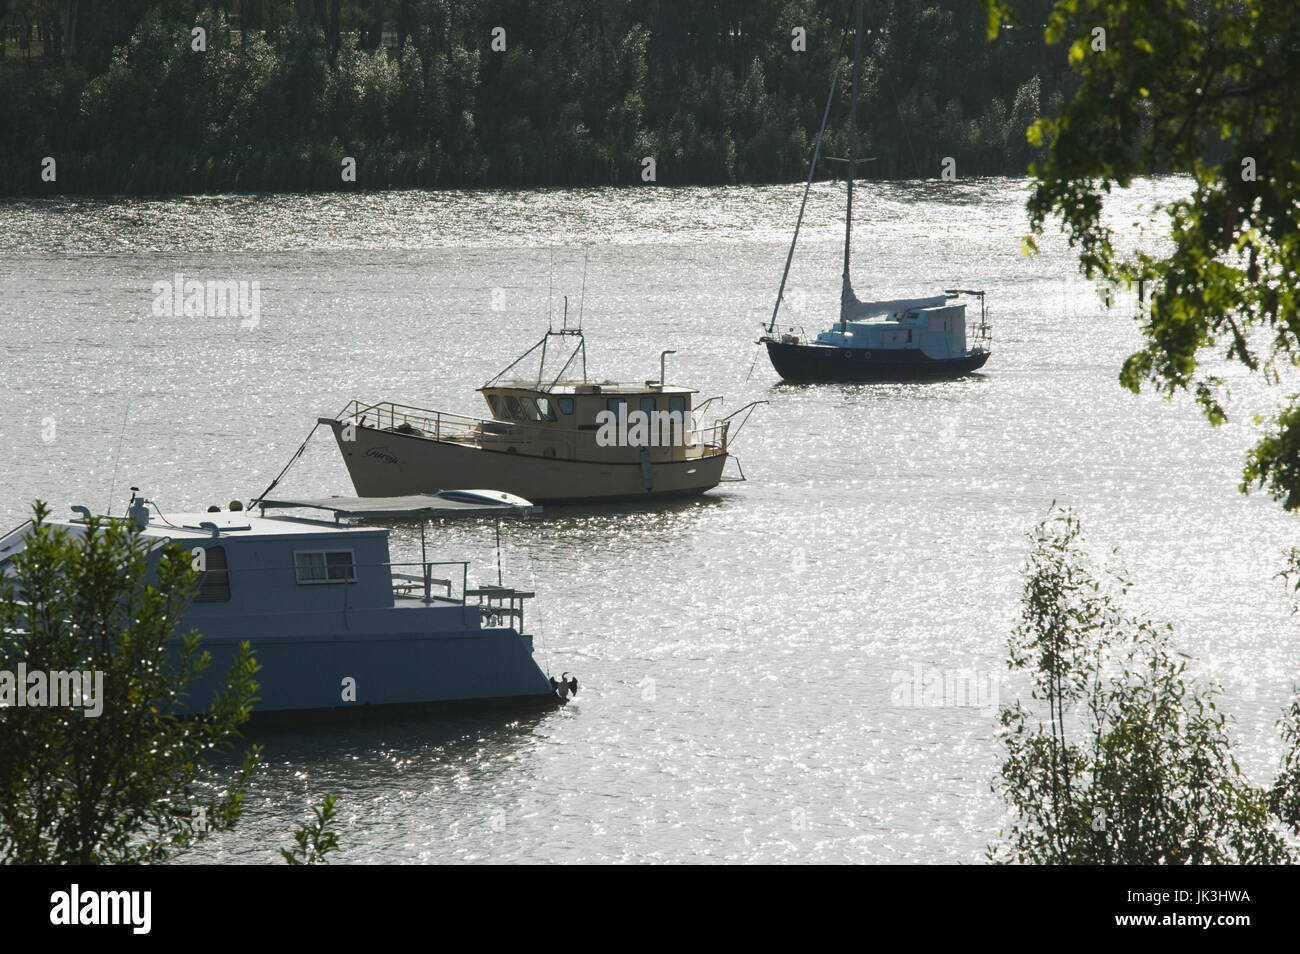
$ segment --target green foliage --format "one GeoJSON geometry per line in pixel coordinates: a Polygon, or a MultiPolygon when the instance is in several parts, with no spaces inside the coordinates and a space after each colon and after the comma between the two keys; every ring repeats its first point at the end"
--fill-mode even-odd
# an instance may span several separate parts
{"type": "Polygon", "coordinates": [[[0,862],[35,864],[158,863],[233,825],[239,818],[247,785],[261,755],[254,746],[233,779],[219,780],[210,768],[209,757],[233,744],[255,698],[257,666],[247,643],[242,644],[227,678],[205,711],[186,710],[188,687],[210,663],[194,632],[172,639],[197,582],[188,554],[172,543],[157,551],[124,520],[88,519],[81,534],[47,523],[48,509],[38,501],[24,549],[12,558],[13,574],[0,581],[0,670],[102,672],[102,713],[88,718],[83,708],[0,706],[0,862]]]}
{"type": "MultiPolygon", "coordinates": [[[[640,185],[641,158],[654,155],[662,184],[801,181],[834,65],[843,66],[852,0],[730,0],[664,4],[651,0],[576,5],[558,0],[432,0],[344,2],[336,24],[326,5],[267,0],[198,4],[176,0],[123,0],[115,5],[77,0],[24,0],[33,9],[0,9],[0,21],[12,31],[51,34],[47,55],[0,58],[0,193],[177,192],[431,187],[640,185]],[[70,11],[77,11],[76,42],[64,57],[59,52],[70,11]],[[48,154],[58,158],[57,182],[39,180],[40,160],[48,154]],[[357,183],[344,183],[339,173],[343,155],[358,159],[357,183]],[[207,52],[192,51],[190,30],[197,24],[207,30],[207,52]],[[491,30],[500,24],[507,30],[505,52],[490,49],[491,30]],[[806,29],[806,53],[791,50],[793,27],[806,29]]],[[[1023,137],[1023,126],[1059,99],[1065,71],[1022,31],[1006,31],[996,44],[985,43],[986,15],[968,0],[872,0],[867,9],[859,135],[874,176],[936,177],[943,157],[956,157],[961,176],[1018,172],[1037,152],[1023,137]]],[[[843,83],[826,153],[845,155],[849,84],[843,83]]]]}
{"type": "Polygon", "coordinates": [[[289,849],[280,849],[282,857],[289,865],[318,864],[328,864],[326,857],[328,853],[337,849],[338,845],[337,834],[329,829],[335,820],[337,795],[327,795],[319,808],[313,808],[314,821],[298,829],[294,835],[296,847],[289,849]]]}
{"type": "MultiPolygon", "coordinates": [[[[1119,380],[1134,392],[1149,382],[1165,395],[1190,391],[1212,425],[1226,420],[1222,376],[1204,370],[1207,357],[1222,355],[1277,383],[1283,370],[1300,362],[1300,85],[1293,80],[1300,63],[1300,7],[1287,0],[1058,0],[1048,19],[1044,36],[1049,44],[1069,42],[1068,62],[1079,78],[1077,92],[1056,114],[1036,121],[1028,134],[1032,142],[1050,142],[1046,160],[1036,168],[1028,207],[1032,233],[1041,234],[1048,219],[1059,216],[1084,273],[1125,285],[1144,279],[1155,291],[1142,318],[1145,346],[1126,360],[1119,380]],[[1167,206],[1171,245],[1167,252],[1118,253],[1102,216],[1103,198],[1114,186],[1127,187],[1135,176],[1164,170],[1192,174],[1192,195],[1167,206]],[[1098,29],[1104,30],[1105,50],[1094,49],[1098,29]]],[[[1268,435],[1250,452],[1241,489],[1263,486],[1290,511],[1300,508],[1300,410],[1293,395],[1268,435]]],[[[987,0],[990,22],[1002,23],[1010,10],[1002,0],[987,0]]]]}
{"type": "Polygon", "coordinates": [[[992,860],[1026,863],[1087,864],[1272,864],[1295,860],[1278,822],[1300,832],[1300,698],[1293,704],[1282,731],[1289,753],[1272,792],[1256,788],[1242,775],[1233,754],[1226,718],[1216,705],[1217,687],[1202,687],[1186,674],[1186,658],[1169,647],[1169,629],[1123,613],[1118,603],[1130,584],[1119,572],[1097,573],[1079,551],[1081,526],[1071,511],[1056,511],[1033,531],[1020,623],[1009,643],[1009,668],[1028,677],[1032,689],[1028,706],[1018,699],[999,713],[1006,754],[998,787],[1015,815],[1004,841],[987,849],[992,860]]]}

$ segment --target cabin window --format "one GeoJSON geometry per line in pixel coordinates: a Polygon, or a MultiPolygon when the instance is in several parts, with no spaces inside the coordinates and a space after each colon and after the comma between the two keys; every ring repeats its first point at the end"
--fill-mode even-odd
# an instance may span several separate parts
{"type": "Polygon", "coordinates": [[[568,397],[562,397],[557,399],[556,403],[561,413],[565,415],[570,415],[573,413],[574,405],[573,399],[568,397]]]}
{"type": "Polygon", "coordinates": [[[542,415],[534,399],[525,397],[518,400],[528,420],[533,421],[538,421],[542,419],[542,415]]]}
{"type": "Polygon", "coordinates": [[[501,419],[505,419],[505,403],[503,399],[500,395],[492,394],[488,396],[489,404],[494,418],[501,419]]]}
{"type": "Polygon", "coordinates": [[[909,328],[907,331],[907,337],[906,339],[907,343],[912,343],[913,338],[912,333],[912,329],[909,328]]]}
{"type": "Polygon", "coordinates": [[[514,420],[525,420],[525,415],[522,407],[518,398],[512,395],[507,395],[505,398],[506,409],[508,418],[514,420]]]}
{"type": "Polygon", "coordinates": [[[355,568],[352,551],[295,551],[295,564],[298,584],[308,584],[350,582],[356,582],[355,568]]]}
{"type": "Polygon", "coordinates": [[[625,420],[627,416],[627,403],[625,399],[619,398],[609,398],[607,401],[607,410],[614,412],[617,420],[625,420]]]}
{"type": "Polygon", "coordinates": [[[198,591],[195,597],[195,602],[230,602],[229,572],[225,548],[220,546],[206,547],[204,555],[206,569],[200,578],[198,591]]]}
{"type": "Polygon", "coordinates": [[[552,402],[546,398],[536,398],[536,405],[541,415],[542,419],[549,421],[555,421],[557,418],[552,402]]]}
{"type": "Polygon", "coordinates": [[[669,411],[684,414],[686,409],[686,402],[684,397],[680,396],[674,396],[669,398],[669,411]]]}
{"type": "Polygon", "coordinates": [[[644,397],[640,399],[639,406],[641,411],[648,415],[654,414],[657,410],[657,400],[653,397],[644,397]]]}

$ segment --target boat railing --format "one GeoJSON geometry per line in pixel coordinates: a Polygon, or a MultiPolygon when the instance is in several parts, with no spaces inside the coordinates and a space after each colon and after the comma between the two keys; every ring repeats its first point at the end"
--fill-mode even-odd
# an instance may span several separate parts
{"type": "MultiPolygon", "coordinates": [[[[389,572],[394,597],[422,599],[426,602],[448,602],[460,605],[466,603],[465,592],[469,590],[468,577],[469,561],[424,561],[413,562],[351,563],[346,565],[353,574],[345,580],[351,583],[358,582],[357,571],[381,568],[389,572]],[[460,580],[455,580],[455,573],[436,569],[442,567],[460,567],[460,580]],[[442,589],[442,594],[435,594],[434,589],[442,589]],[[457,587],[461,595],[456,597],[457,587]]],[[[255,567],[222,567],[200,572],[200,578],[208,574],[224,578],[298,572],[299,567],[281,564],[255,567]]],[[[346,582],[341,579],[333,582],[346,582]]]]}
{"type": "MultiPolygon", "coordinates": [[[[388,402],[366,403],[353,399],[339,415],[337,420],[368,427],[437,440],[481,444],[485,434],[501,433],[523,437],[534,436],[540,439],[555,438],[556,428],[530,422],[489,420],[388,402]]],[[[687,458],[707,457],[726,452],[729,421],[722,418],[709,427],[683,428],[680,437],[687,458]]]]}
{"type": "Polygon", "coordinates": [[[478,597],[480,605],[486,608],[491,616],[505,616],[518,620],[517,632],[524,633],[524,600],[534,598],[535,592],[517,590],[502,586],[485,584],[479,587],[465,591],[467,597],[478,597]]]}
{"type": "Polygon", "coordinates": [[[462,603],[466,602],[464,594],[468,591],[468,561],[431,561],[411,563],[392,563],[382,564],[390,569],[395,597],[410,597],[420,592],[424,602],[433,602],[435,598],[433,592],[434,587],[444,588],[445,593],[436,599],[462,603]],[[462,596],[458,601],[453,595],[453,578],[435,576],[435,567],[452,567],[458,566],[462,569],[460,585],[462,596]],[[419,573],[398,571],[409,568],[419,568],[419,573]]]}
{"type": "Polygon", "coordinates": [[[535,597],[535,593],[487,583],[471,589],[468,583],[468,561],[425,561],[410,563],[387,563],[382,565],[390,569],[395,598],[418,599],[426,603],[445,602],[468,607],[472,598],[477,598],[482,617],[506,617],[518,620],[517,632],[524,633],[524,619],[523,600],[535,597]],[[460,567],[460,598],[454,595],[454,572],[448,576],[438,575],[447,571],[434,570],[438,567],[460,567]],[[418,572],[399,572],[409,568],[418,568],[418,572]],[[434,588],[442,588],[443,594],[434,594],[434,588]]]}
{"type": "Polygon", "coordinates": [[[371,426],[380,430],[390,430],[402,433],[419,432],[419,436],[426,436],[436,440],[476,440],[482,432],[483,419],[386,402],[366,404],[354,399],[339,416],[339,420],[349,420],[361,426],[371,426]]]}

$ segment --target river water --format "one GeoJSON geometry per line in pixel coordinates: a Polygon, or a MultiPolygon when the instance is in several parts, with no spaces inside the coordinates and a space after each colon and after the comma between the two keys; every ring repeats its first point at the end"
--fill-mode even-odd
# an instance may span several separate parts
{"type": "MultiPolygon", "coordinates": [[[[481,414],[476,388],[535,341],[568,304],[587,332],[590,371],[598,378],[651,379],[669,347],[669,380],[726,397],[726,409],[765,399],[735,446],[749,481],[727,484],[696,501],[657,507],[558,508],[507,531],[505,577],[539,592],[530,622],[544,667],[577,673],[581,694],[564,710],[524,718],[444,719],[260,734],[268,755],[239,828],[190,856],[193,861],[274,862],[311,804],[330,792],[342,795],[339,862],[546,861],[978,862],[1003,823],[1003,804],[988,788],[1000,765],[995,709],[1019,688],[1005,676],[1005,642],[1017,619],[1028,532],[1054,502],[1076,506],[1099,559],[1112,548],[1136,580],[1128,608],[1171,624],[1196,673],[1222,682],[1247,772],[1265,784],[1281,752],[1272,726],[1297,674],[1290,599],[1275,574],[1296,534],[1276,503],[1236,492],[1254,413],[1280,398],[1234,369],[1230,423],[1211,429],[1187,400],[1132,395],[1117,385],[1118,368],[1140,339],[1124,295],[1110,311],[1074,270],[1066,243],[1052,236],[1036,259],[1022,257],[1024,181],[868,183],[855,194],[855,284],[862,299],[985,288],[994,329],[994,353],[982,374],[948,384],[784,387],[754,343],[771,309],[802,187],[49,200],[0,203],[0,336],[4,357],[0,517],[12,527],[35,499],[120,511],[134,484],[168,513],[256,495],[278,471],[315,422],[355,397],[481,414]],[[259,320],[156,316],[152,284],[185,278],[258,282],[259,320]],[[977,689],[937,705],[923,687],[945,677],[977,689]]],[[[836,312],[841,259],[843,187],[814,186],[787,294],[792,320],[814,331],[836,312]]],[[[1158,179],[1116,196],[1107,209],[1125,243],[1156,243],[1150,204],[1184,193],[1186,182],[1158,179]]],[[[319,434],[280,489],[305,495],[352,492],[334,446],[319,434]]],[[[474,559],[479,580],[495,573],[490,527],[460,523],[437,529],[438,559],[474,559]]],[[[395,553],[418,554],[417,534],[397,526],[395,553]]]]}

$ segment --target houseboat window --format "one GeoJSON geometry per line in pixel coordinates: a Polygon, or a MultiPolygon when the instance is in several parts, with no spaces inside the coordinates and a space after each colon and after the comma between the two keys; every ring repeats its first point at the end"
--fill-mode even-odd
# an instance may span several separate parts
{"type": "Polygon", "coordinates": [[[686,409],[686,402],[684,397],[680,396],[674,396],[669,398],[669,408],[670,412],[675,412],[684,414],[686,409]]]}
{"type": "Polygon", "coordinates": [[[607,401],[607,410],[614,412],[618,420],[626,419],[627,413],[627,403],[625,399],[619,398],[609,398],[607,401]]]}
{"type": "Polygon", "coordinates": [[[195,602],[229,602],[230,592],[228,566],[225,548],[218,546],[205,548],[204,556],[206,569],[200,579],[198,592],[195,597],[195,602]]]}
{"type": "Polygon", "coordinates": [[[298,584],[349,582],[355,582],[356,576],[352,551],[295,551],[295,562],[298,584]]]}
{"type": "Polygon", "coordinates": [[[523,409],[518,398],[512,395],[506,395],[505,399],[507,414],[507,418],[514,420],[525,420],[525,415],[523,409]]]}
{"type": "Polygon", "coordinates": [[[652,414],[657,410],[657,402],[655,398],[651,397],[642,397],[639,403],[640,409],[643,413],[652,414]]]}
{"type": "Polygon", "coordinates": [[[557,420],[557,416],[550,400],[546,398],[536,398],[536,404],[543,420],[552,421],[557,420]]]}
{"type": "Polygon", "coordinates": [[[573,413],[574,403],[573,398],[561,397],[556,402],[561,413],[566,415],[570,415],[573,413]]]}

